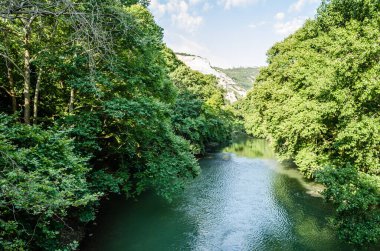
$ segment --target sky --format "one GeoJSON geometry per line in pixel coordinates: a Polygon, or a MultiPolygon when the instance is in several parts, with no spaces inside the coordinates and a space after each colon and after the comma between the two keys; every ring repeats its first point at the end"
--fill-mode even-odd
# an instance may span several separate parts
{"type": "Polygon", "coordinates": [[[314,17],[317,9],[320,4],[321,0],[199,0],[151,0],[150,9],[155,17],[156,22],[164,29],[164,40],[168,47],[175,51],[197,55],[209,59],[212,65],[225,68],[237,67],[258,66],[266,65],[266,51],[277,42],[281,41],[302,26],[306,19],[314,17]]]}

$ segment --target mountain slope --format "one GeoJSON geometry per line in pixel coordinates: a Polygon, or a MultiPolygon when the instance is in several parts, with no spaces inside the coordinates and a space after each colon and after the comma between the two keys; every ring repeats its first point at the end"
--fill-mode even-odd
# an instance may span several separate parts
{"type": "Polygon", "coordinates": [[[253,87],[253,84],[261,68],[262,67],[239,67],[237,68],[224,69],[222,68],[214,68],[217,70],[224,73],[231,78],[239,85],[247,91],[253,87]]]}
{"type": "Polygon", "coordinates": [[[219,86],[226,90],[226,94],[225,99],[231,103],[233,103],[242,98],[246,96],[247,90],[243,88],[225,73],[211,66],[210,62],[206,59],[199,56],[192,55],[181,53],[176,53],[177,58],[180,60],[192,69],[200,72],[204,74],[209,74],[213,75],[217,78],[219,82],[219,86]]]}

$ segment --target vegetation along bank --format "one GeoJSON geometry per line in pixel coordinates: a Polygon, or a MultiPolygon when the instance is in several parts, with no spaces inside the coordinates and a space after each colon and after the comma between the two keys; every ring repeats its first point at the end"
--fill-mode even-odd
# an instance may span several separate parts
{"type": "MultiPolygon", "coordinates": [[[[135,197],[148,189],[169,200],[201,171],[195,156],[204,154],[208,146],[228,141],[232,132],[242,123],[249,134],[268,139],[282,159],[293,160],[304,175],[325,185],[324,197],[336,205],[336,216],[333,222],[343,240],[359,245],[378,242],[380,234],[380,114],[380,0],[337,0],[323,1],[314,20],[310,20],[298,31],[270,49],[268,53],[268,66],[261,69],[253,89],[244,100],[237,102],[233,107],[225,101],[226,92],[219,87],[216,77],[194,71],[177,59],[175,54],[163,44],[163,30],[158,26],[147,8],[149,1],[124,0],[38,1],[5,0],[0,3],[0,250],[74,250],[78,248],[86,223],[93,221],[101,199],[115,193],[124,195],[128,198],[135,197]]],[[[236,70],[227,72],[237,79],[236,70]]]]}

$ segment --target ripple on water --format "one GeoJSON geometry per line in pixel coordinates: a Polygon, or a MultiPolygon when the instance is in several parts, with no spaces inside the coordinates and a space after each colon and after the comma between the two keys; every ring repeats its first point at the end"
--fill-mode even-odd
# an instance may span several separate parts
{"type": "Polygon", "coordinates": [[[180,209],[192,220],[196,220],[197,233],[191,241],[193,248],[197,250],[249,250],[253,248],[260,248],[261,244],[265,239],[265,233],[274,229],[278,231],[277,235],[289,238],[289,221],[285,212],[277,205],[272,193],[271,184],[275,172],[267,167],[268,162],[264,160],[238,157],[235,154],[217,154],[211,159],[202,160],[203,171],[202,176],[186,189],[180,209]]]}
{"type": "Polygon", "coordinates": [[[352,248],[343,244],[337,240],[333,232],[327,225],[326,216],[331,215],[332,208],[322,203],[321,199],[307,195],[309,183],[305,182],[297,171],[283,167],[277,162],[265,141],[253,139],[234,144],[220,153],[210,155],[200,161],[202,172],[173,203],[169,204],[152,194],[146,194],[137,202],[116,200],[110,203],[103,216],[99,218],[98,226],[92,239],[86,243],[83,250],[107,250],[111,251],[138,250],[224,250],[228,251],[241,250],[324,250],[351,250],[352,248]]]}

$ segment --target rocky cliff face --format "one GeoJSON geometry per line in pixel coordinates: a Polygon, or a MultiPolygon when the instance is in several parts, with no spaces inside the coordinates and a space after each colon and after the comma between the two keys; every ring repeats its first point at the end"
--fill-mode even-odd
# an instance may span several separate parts
{"type": "Polygon", "coordinates": [[[233,103],[242,98],[246,96],[247,91],[241,87],[233,80],[224,73],[218,70],[211,66],[210,62],[206,59],[198,56],[192,55],[188,55],[177,53],[177,58],[180,60],[192,69],[200,72],[204,74],[210,74],[215,76],[218,80],[219,86],[226,90],[226,94],[225,99],[231,103],[233,103]]]}

